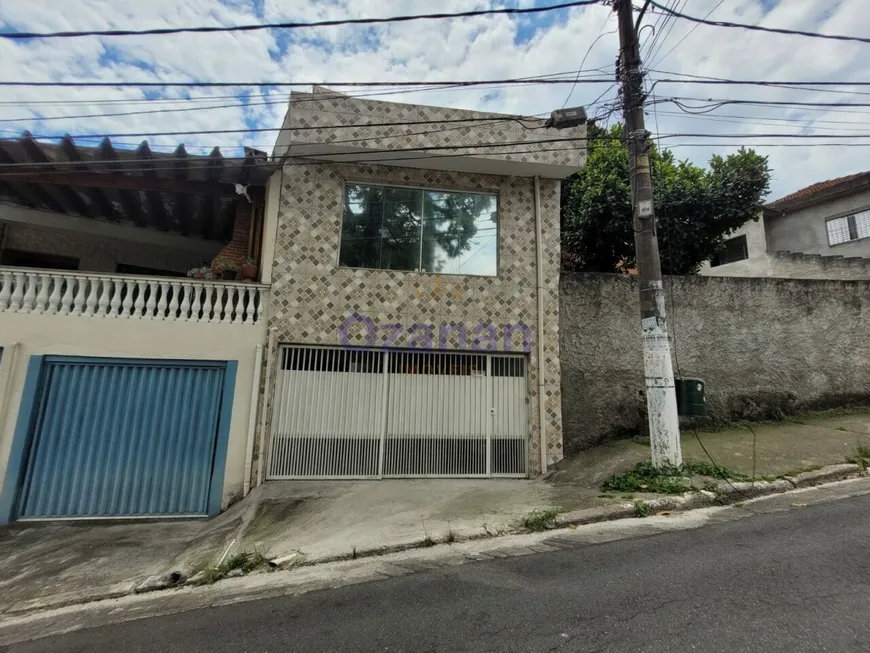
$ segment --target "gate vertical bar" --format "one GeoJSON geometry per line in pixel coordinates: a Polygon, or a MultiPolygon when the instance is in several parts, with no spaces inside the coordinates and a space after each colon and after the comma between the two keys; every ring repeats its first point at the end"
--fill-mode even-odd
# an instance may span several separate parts
{"type": "Polygon", "coordinates": [[[486,432],[486,474],[488,478],[492,473],[492,438],[493,424],[495,417],[494,413],[492,385],[493,381],[491,373],[491,355],[486,355],[486,389],[485,387],[486,397],[484,408],[485,412],[484,416],[486,432]]]}
{"type": "Polygon", "coordinates": [[[388,410],[389,406],[388,401],[390,382],[390,371],[389,364],[391,352],[385,350],[383,354],[382,387],[382,401],[381,405],[382,415],[382,423],[381,434],[378,458],[378,467],[377,474],[379,479],[383,477],[386,440],[388,425],[388,410]]]}

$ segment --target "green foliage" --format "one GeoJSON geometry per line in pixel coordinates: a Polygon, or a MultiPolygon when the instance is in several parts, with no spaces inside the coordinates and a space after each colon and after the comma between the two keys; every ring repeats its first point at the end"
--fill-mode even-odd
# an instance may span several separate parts
{"type": "Polygon", "coordinates": [[[523,519],[523,527],[527,530],[533,532],[541,532],[554,529],[556,527],[555,520],[559,513],[557,510],[548,509],[550,510],[537,510],[532,512],[523,519]]]}
{"type": "MultiPolygon", "coordinates": [[[[751,219],[756,219],[769,188],[770,174],[767,158],[744,148],[726,157],[714,156],[706,170],[686,161],[678,161],[670,150],[660,150],[651,142],[650,152],[657,230],[660,243],[662,271],[669,274],[694,274],[703,262],[710,259],[720,250],[725,237],[751,219]]],[[[589,127],[588,155],[586,167],[562,183],[562,240],[564,269],[597,272],[618,272],[635,266],[634,235],[627,149],[623,141],[624,125],[618,124],[607,129],[594,126],[589,127]]]]}
{"type": "Polygon", "coordinates": [[[267,559],[261,552],[239,552],[229,557],[219,565],[207,568],[204,572],[202,580],[202,584],[212,584],[223,578],[233,570],[240,569],[246,574],[260,567],[269,564],[267,559]]]}
{"type": "Polygon", "coordinates": [[[665,467],[661,469],[655,468],[650,461],[643,461],[638,463],[625,473],[612,476],[603,483],[602,492],[643,492],[663,494],[680,494],[694,490],[688,481],[689,476],[708,476],[712,478],[742,480],[747,477],[731,469],[704,462],[686,461],[681,467],[665,467]]]}
{"type": "Polygon", "coordinates": [[[652,516],[652,510],[646,502],[642,501],[636,501],[634,504],[635,512],[635,516],[639,518],[644,518],[652,516]]]}

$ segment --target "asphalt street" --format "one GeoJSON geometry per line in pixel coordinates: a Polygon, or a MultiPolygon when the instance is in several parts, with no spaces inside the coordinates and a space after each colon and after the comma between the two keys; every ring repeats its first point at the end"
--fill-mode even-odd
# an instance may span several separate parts
{"type": "Polygon", "coordinates": [[[689,530],[579,547],[556,534],[553,542],[563,547],[551,552],[440,568],[336,589],[134,621],[8,646],[8,653],[71,651],[134,653],[140,651],[181,652],[392,652],[625,652],[636,651],[821,652],[870,651],[870,557],[868,553],[870,497],[864,496],[804,507],[689,530]]]}

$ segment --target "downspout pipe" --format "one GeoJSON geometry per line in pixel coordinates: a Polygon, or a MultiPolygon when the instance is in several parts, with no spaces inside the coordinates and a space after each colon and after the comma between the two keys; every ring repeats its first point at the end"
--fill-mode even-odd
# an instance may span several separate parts
{"type": "Polygon", "coordinates": [[[257,475],[257,486],[262,485],[264,478],[266,428],[267,407],[269,402],[269,398],[272,391],[271,384],[273,369],[273,352],[277,328],[272,326],[268,332],[268,342],[266,364],[264,398],[261,414],[259,441],[258,468],[257,475]]]}
{"type": "Polygon", "coordinates": [[[251,489],[251,482],[253,455],[257,421],[257,411],[259,395],[259,391],[262,369],[263,345],[258,343],[255,350],[254,370],[252,382],[248,428],[247,436],[246,451],[243,486],[243,496],[247,496],[251,489]]]}
{"type": "Polygon", "coordinates": [[[542,474],[546,473],[548,465],[547,450],[545,376],[544,354],[545,350],[544,323],[544,296],[545,292],[543,270],[542,226],[540,194],[540,177],[536,175],[534,179],[534,204],[536,235],[535,241],[536,247],[537,297],[537,349],[538,411],[540,442],[540,470],[542,474]]]}

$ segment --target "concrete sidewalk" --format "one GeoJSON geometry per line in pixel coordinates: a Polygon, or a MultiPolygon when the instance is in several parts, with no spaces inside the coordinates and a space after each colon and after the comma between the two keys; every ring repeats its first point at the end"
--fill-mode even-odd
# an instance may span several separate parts
{"type": "MultiPolygon", "coordinates": [[[[163,587],[180,577],[189,577],[235,552],[259,552],[271,559],[282,558],[289,564],[306,564],[393,551],[403,548],[517,532],[524,518],[536,510],[601,513],[623,506],[635,496],[603,496],[599,487],[605,479],[649,457],[649,446],[624,439],[581,453],[560,463],[550,477],[532,480],[483,480],[449,479],[266,483],[216,519],[193,521],[84,522],[44,524],[24,523],[0,529],[0,614],[20,613],[163,587]]],[[[716,462],[747,474],[778,476],[825,464],[841,463],[862,444],[870,445],[870,412],[760,425],[745,429],[700,434],[700,439],[716,462]]],[[[708,459],[692,432],[683,436],[684,457],[697,460],[708,459]]]]}

